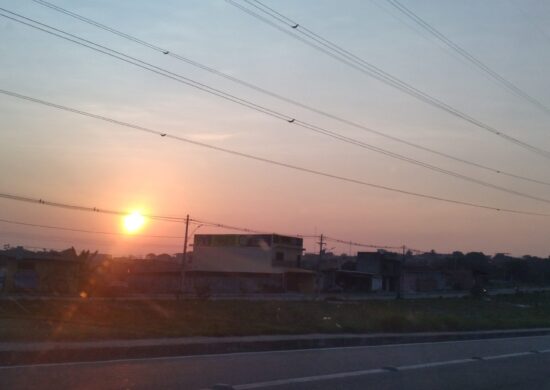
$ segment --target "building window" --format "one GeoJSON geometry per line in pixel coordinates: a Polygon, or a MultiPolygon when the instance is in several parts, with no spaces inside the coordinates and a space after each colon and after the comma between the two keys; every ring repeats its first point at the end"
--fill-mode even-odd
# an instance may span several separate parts
{"type": "Polygon", "coordinates": [[[282,252],[276,252],[276,261],[284,261],[284,253],[282,252]]]}

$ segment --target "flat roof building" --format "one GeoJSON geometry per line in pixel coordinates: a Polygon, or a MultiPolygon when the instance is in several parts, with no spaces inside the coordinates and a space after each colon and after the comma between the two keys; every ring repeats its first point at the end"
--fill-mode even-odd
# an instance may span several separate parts
{"type": "Polygon", "coordinates": [[[263,292],[268,293],[289,291],[302,292],[309,292],[314,290],[314,273],[300,268],[303,249],[303,239],[298,237],[286,236],[275,234],[198,234],[194,236],[193,259],[191,263],[185,265],[186,289],[192,291],[207,290],[211,293],[256,293],[263,292]]]}

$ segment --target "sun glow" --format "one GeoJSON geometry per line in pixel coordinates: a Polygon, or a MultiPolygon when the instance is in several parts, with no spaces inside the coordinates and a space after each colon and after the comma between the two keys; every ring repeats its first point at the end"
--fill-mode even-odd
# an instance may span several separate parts
{"type": "Polygon", "coordinates": [[[123,222],[125,231],[129,234],[132,234],[137,232],[142,229],[145,223],[145,218],[138,212],[132,212],[132,213],[124,217],[124,221],[123,222]]]}

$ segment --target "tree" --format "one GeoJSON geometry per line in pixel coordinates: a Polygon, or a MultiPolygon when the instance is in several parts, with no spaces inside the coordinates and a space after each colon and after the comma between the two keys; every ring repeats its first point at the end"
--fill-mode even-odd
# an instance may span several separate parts
{"type": "Polygon", "coordinates": [[[166,261],[170,261],[174,259],[171,255],[164,253],[156,256],[156,260],[166,261]]]}

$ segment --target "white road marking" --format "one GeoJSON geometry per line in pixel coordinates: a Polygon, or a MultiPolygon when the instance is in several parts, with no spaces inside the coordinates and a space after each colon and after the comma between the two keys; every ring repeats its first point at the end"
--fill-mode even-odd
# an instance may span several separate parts
{"type": "MultiPolygon", "coordinates": [[[[456,344],[473,343],[477,343],[487,341],[495,341],[540,338],[546,338],[550,337],[549,335],[534,335],[532,336],[522,336],[503,338],[496,338],[444,341],[428,342],[417,342],[394,344],[334,347],[297,349],[266,351],[225,353],[221,354],[204,354],[198,355],[146,357],[140,358],[130,358],[69,362],[28,364],[0,366],[0,371],[4,370],[26,368],[39,368],[89,365],[102,365],[116,363],[135,363],[151,361],[183,360],[192,359],[211,359],[227,357],[232,357],[256,355],[292,353],[329,351],[334,350],[375,349],[408,347],[422,345],[456,344]]],[[[538,351],[544,353],[550,352],[550,349],[538,351]]]]}
{"type": "Polygon", "coordinates": [[[513,353],[498,355],[496,355],[485,357],[484,356],[484,360],[492,360],[508,358],[515,357],[524,356],[534,354],[536,354],[536,352],[521,352],[517,353],[513,353]]]}
{"type": "Polygon", "coordinates": [[[362,370],[349,372],[329,374],[296,378],[285,379],[254,383],[250,384],[239,385],[233,386],[235,390],[243,390],[274,386],[279,386],[294,383],[305,383],[309,382],[344,378],[356,376],[360,376],[383,373],[388,371],[384,369],[369,369],[367,370],[362,370]]]}
{"type": "Polygon", "coordinates": [[[443,366],[456,364],[460,364],[477,361],[476,359],[470,358],[464,359],[458,359],[446,361],[424,363],[409,365],[395,367],[400,371],[420,369],[425,368],[429,368],[443,366]]]}
{"type": "MultiPolygon", "coordinates": [[[[254,389],[292,384],[297,383],[302,383],[360,376],[364,376],[385,373],[391,373],[391,371],[383,368],[375,369],[353,371],[322,375],[283,379],[277,380],[253,383],[237,385],[232,386],[236,390],[241,390],[254,389]]],[[[397,366],[395,368],[397,372],[401,371],[414,370],[437,367],[476,362],[481,362],[484,360],[492,360],[517,357],[550,352],[549,350],[534,352],[522,352],[488,356],[489,357],[482,357],[483,360],[473,358],[459,359],[437,362],[424,363],[411,365],[397,366]]]]}

